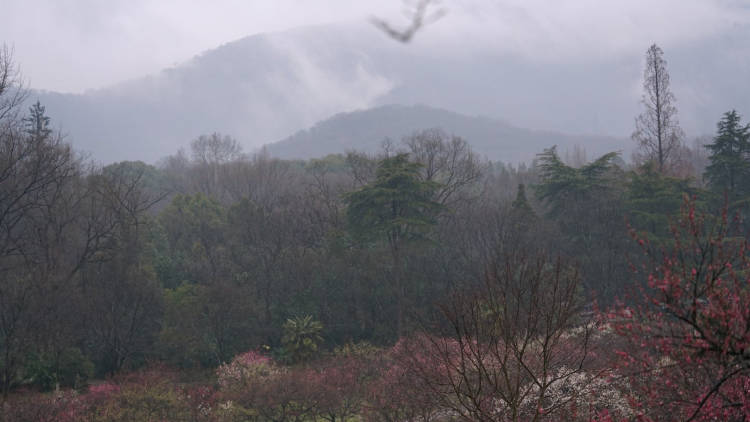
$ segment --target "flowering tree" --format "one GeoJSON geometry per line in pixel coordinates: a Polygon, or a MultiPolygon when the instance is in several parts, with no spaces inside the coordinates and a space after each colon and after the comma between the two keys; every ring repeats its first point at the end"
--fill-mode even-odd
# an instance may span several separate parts
{"type": "Polygon", "coordinates": [[[654,251],[646,240],[638,239],[648,258],[643,268],[648,281],[641,289],[642,301],[636,306],[619,305],[608,315],[611,325],[626,341],[619,351],[619,371],[626,376],[633,389],[632,399],[648,421],[663,418],[687,420],[748,420],[750,416],[750,258],[748,254],[748,240],[744,237],[730,237],[732,223],[725,212],[717,218],[696,213],[694,202],[687,200],[683,213],[672,229],[672,242],[668,250],[654,251]]]}
{"type": "Polygon", "coordinates": [[[216,371],[221,390],[220,397],[223,401],[219,406],[221,415],[230,420],[248,420],[295,421],[308,420],[315,417],[321,393],[318,387],[319,374],[312,369],[303,367],[291,368],[280,367],[272,359],[252,351],[236,356],[231,363],[223,365],[216,371]]]}
{"type": "Polygon", "coordinates": [[[316,414],[319,418],[330,422],[345,421],[350,420],[359,414],[362,408],[365,395],[365,378],[370,371],[371,367],[365,359],[356,357],[338,357],[327,360],[313,371],[307,371],[308,379],[313,384],[317,395],[316,406],[316,414]]]}
{"type": "Polygon", "coordinates": [[[415,376],[414,368],[410,365],[417,361],[425,368],[433,368],[436,362],[429,359],[422,349],[412,347],[414,340],[402,339],[378,362],[378,375],[367,387],[367,402],[363,409],[366,421],[393,422],[408,420],[409,421],[426,422],[433,420],[436,404],[432,393],[425,383],[428,378],[421,376],[415,376]]]}

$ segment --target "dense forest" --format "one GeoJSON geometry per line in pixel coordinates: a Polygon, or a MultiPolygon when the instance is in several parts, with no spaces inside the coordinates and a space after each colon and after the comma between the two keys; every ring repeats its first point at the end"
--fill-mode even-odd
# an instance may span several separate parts
{"type": "Polygon", "coordinates": [[[745,420],[750,414],[750,264],[747,238],[750,191],[750,127],[735,110],[718,117],[716,137],[686,148],[677,121],[660,48],[650,47],[644,77],[644,113],[635,120],[640,154],[632,158],[613,152],[589,160],[584,150],[543,149],[530,164],[493,163],[472,152],[471,144],[460,136],[429,128],[383,144],[379,154],[349,151],[304,161],[279,160],[262,151],[247,155],[235,139],[218,133],[197,137],[189,147],[152,165],[132,161],[99,166],[74,151],[54,127],[42,104],[27,105],[7,49],[0,56],[0,381],[2,421],[148,420],[203,421],[682,420],[745,420]]]}

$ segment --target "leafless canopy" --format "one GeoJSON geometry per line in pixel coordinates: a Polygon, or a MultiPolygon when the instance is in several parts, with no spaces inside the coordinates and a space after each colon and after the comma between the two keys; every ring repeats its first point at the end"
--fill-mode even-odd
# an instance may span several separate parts
{"type": "Polygon", "coordinates": [[[403,143],[406,147],[411,159],[423,165],[423,176],[425,180],[437,182],[440,186],[435,195],[435,200],[444,205],[452,206],[459,202],[464,202],[477,193],[471,191],[470,187],[476,183],[486,169],[486,164],[472,151],[468,142],[459,136],[449,135],[440,129],[433,128],[417,132],[403,139],[403,143]]]}
{"type": "Polygon", "coordinates": [[[440,308],[447,323],[442,335],[423,336],[410,345],[405,359],[413,377],[420,382],[419,388],[429,391],[437,408],[448,409],[461,420],[529,420],[542,420],[554,414],[553,420],[564,420],[563,410],[585,393],[585,388],[569,388],[576,381],[594,379],[587,372],[586,362],[591,357],[590,340],[592,325],[582,314],[582,305],[578,293],[580,276],[576,270],[559,259],[551,259],[543,253],[515,252],[494,255],[487,264],[484,284],[474,293],[458,293],[440,308]]]}
{"type": "Polygon", "coordinates": [[[0,123],[12,116],[9,114],[19,111],[19,106],[25,98],[26,92],[23,87],[19,69],[13,62],[12,57],[12,50],[3,44],[0,48],[0,123]]]}

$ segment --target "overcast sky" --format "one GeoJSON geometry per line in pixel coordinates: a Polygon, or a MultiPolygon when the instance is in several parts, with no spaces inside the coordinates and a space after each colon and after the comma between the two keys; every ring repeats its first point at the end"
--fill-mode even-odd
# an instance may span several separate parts
{"type": "MultiPolygon", "coordinates": [[[[364,26],[369,15],[389,16],[396,23],[401,9],[401,0],[223,0],[201,1],[177,0],[3,0],[3,21],[0,27],[0,43],[6,43],[15,50],[15,59],[32,87],[67,92],[80,92],[151,73],[187,60],[205,50],[251,34],[288,29],[302,25],[359,20],[364,26]]],[[[448,11],[447,16],[424,31],[416,43],[431,41],[458,48],[465,44],[490,44],[493,48],[532,56],[541,60],[577,60],[588,55],[606,55],[639,52],[656,39],[664,46],[711,36],[739,25],[750,25],[750,0],[443,0],[442,4],[448,11]]]]}

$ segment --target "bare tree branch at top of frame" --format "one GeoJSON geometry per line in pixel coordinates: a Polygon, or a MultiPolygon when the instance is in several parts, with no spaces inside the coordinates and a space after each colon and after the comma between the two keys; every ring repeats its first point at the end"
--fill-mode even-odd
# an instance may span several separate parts
{"type": "Polygon", "coordinates": [[[13,62],[13,50],[3,44],[0,47],[0,121],[7,120],[5,118],[16,117],[20,109],[20,106],[26,98],[27,93],[24,88],[19,69],[13,62]]]}
{"type": "Polygon", "coordinates": [[[403,43],[407,43],[412,39],[416,32],[425,26],[436,21],[445,15],[445,9],[441,8],[434,9],[439,4],[439,0],[405,0],[404,12],[410,23],[408,27],[400,30],[395,28],[388,22],[382,19],[375,17],[371,19],[372,23],[392,38],[403,43]]]}

